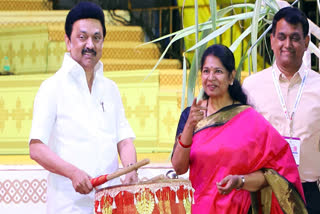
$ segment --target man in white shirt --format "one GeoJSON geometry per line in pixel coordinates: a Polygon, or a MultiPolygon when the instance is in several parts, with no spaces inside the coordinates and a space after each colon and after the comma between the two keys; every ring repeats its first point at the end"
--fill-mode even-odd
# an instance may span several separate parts
{"type": "Polygon", "coordinates": [[[306,66],[302,59],[305,51],[307,50],[310,38],[308,34],[309,26],[306,16],[297,8],[285,7],[278,11],[273,20],[272,33],[270,38],[271,46],[275,56],[276,61],[272,66],[245,79],[243,87],[248,93],[249,102],[283,135],[290,145],[298,167],[309,214],[320,214],[320,194],[317,182],[320,178],[320,92],[320,75],[306,66]]]}
{"type": "MultiPolygon", "coordinates": [[[[126,118],[119,91],[115,83],[103,76],[103,64],[99,61],[102,55],[103,42],[106,34],[104,14],[101,8],[94,3],[86,2],[79,2],[67,15],[65,26],[65,42],[69,53],[65,54],[62,66],[53,76],[42,83],[35,99],[32,126],[29,142],[30,157],[49,171],[47,197],[47,213],[61,214],[66,213],[92,213],[94,205],[94,190],[89,179],[100,175],[112,173],[118,169],[118,153],[123,166],[127,166],[136,162],[136,153],[133,141],[135,136],[126,118]]],[[[123,184],[133,183],[138,180],[136,171],[126,174],[123,184]]],[[[109,180],[106,185],[112,185],[121,184],[120,179],[109,180]]]]}

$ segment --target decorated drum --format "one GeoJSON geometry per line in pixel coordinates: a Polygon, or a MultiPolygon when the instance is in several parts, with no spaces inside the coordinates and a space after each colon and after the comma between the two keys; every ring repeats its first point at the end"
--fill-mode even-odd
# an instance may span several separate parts
{"type": "Polygon", "coordinates": [[[189,180],[179,179],[165,179],[156,181],[140,183],[135,185],[124,185],[105,188],[97,191],[95,195],[95,204],[94,209],[96,214],[157,214],[164,213],[162,214],[191,213],[191,205],[193,203],[193,195],[194,191],[189,180]]]}

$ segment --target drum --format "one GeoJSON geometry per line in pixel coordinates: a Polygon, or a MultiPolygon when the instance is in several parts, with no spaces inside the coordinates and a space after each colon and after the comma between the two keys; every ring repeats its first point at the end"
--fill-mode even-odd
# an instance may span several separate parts
{"type": "Polygon", "coordinates": [[[112,214],[140,214],[179,213],[191,213],[191,204],[194,203],[193,196],[194,191],[189,180],[179,179],[165,179],[151,182],[145,182],[134,185],[125,185],[109,187],[97,191],[95,195],[95,205],[94,209],[96,214],[112,214]]]}

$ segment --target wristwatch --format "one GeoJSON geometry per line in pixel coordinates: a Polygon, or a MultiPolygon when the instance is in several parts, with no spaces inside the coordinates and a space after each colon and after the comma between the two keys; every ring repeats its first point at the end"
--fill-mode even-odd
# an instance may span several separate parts
{"type": "Polygon", "coordinates": [[[241,183],[239,187],[235,189],[239,190],[242,189],[243,185],[244,187],[245,180],[244,175],[240,175],[241,181],[241,183]]]}

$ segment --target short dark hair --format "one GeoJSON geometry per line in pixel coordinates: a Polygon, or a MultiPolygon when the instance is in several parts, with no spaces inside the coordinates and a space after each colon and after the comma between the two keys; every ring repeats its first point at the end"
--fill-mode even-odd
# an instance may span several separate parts
{"type": "MultiPolygon", "coordinates": [[[[229,75],[231,75],[233,71],[234,69],[235,71],[235,59],[233,54],[231,50],[227,47],[223,45],[217,44],[216,44],[207,48],[203,54],[201,60],[201,71],[202,71],[205,61],[208,56],[214,56],[218,58],[226,69],[227,69],[229,75]]],[[[233,100],[238,101],[243,104],[247,104],[247,96],[243,91],[239,81],[236,78],[233,83],[233,85],[229,85],[228,90],[228,91],[230,95],[233,100]]],[[[204,95],[203,99],[207,99],[209,98],[207,94],[205,92],[204,95]]]]}
{"type": "Polygon", "coordinates": [[[82,1],[84,2],[80,2],[71,9],[68,14],[66,18],[65,27],[65,32],[69,39],[71,38],[72,29],[73,25],[77,20],[91,18],[99,20],[102,26],[103,32],[103,36],[104,38],[106,34],[105,21],[105,17],[103,11],[100,6],[92,2],[82,1]]]}
{"type": "Polygon", "coordinates": [[[281,9],[275,14],[275,15],[273,19],[272,26],[272,34],[275,35],[277,22],[283,18],[284,18],[286,22],[293,25],[297,25],[300,23],[302,26],[304,38],[305,37],[308,35],[309,29],[309,24],[306,16],[302,11],[297,8],[291,7],[285,7],[281,9]]]}

